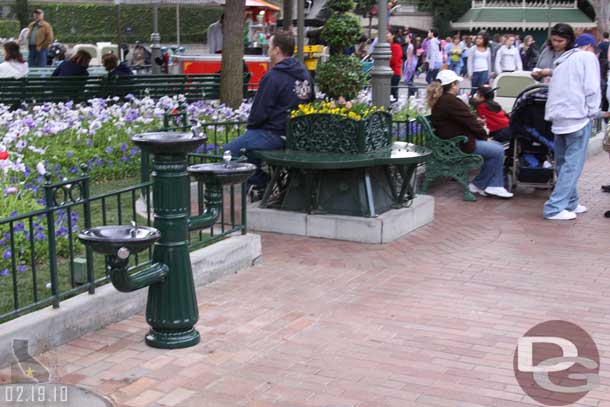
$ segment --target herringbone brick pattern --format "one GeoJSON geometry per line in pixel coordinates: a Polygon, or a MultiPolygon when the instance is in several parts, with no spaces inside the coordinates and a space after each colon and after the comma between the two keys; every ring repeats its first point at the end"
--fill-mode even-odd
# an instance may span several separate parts
{"type": "Polygon", "coordinates": [[[44,355],[58,380],[90,387],[113,398],[120,406],[273,407],[399,407],[418,406],[483,407],[514,407],[538,405],[521,391],[512,373],[513,354],[518,338],[539,322],[562,318],[584,327],[596,341],[601,355],[601,385],[580,401],[578,406],[610,406],[610,220],[601,216],[610,206],[610,195],[599,192],[599,185],[610,182],[610,166],[604,153],[589,160],[581,184],[582,200],[591,210],[571,223],[553,223],[540,218],[546,191],[521,191],[515,199],[508,201],[481,198],[476,204],[463,202],[456,184],[448,183],[431,191],[437,198],[435,222],[396,242],[380,246],[269,234],[263,235],[263,262],[246,272],[230,276],[198,290],[202,343],[194,348],[168,351],[149,348],[142,342],[147,327],[142,314],[94,332],[44,355]]]}

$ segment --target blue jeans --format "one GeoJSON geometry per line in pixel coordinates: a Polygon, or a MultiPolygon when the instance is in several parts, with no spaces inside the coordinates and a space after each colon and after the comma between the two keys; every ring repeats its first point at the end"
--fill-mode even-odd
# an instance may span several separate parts
{"type": "Polygon", "coordinates": [[[453,61],[449,63],[449,69],[453,71],[458,75],[460,75],[462,68],[461,59],[460,61],[454,62],[453,61]]]}
{"type": "Polygon", "coordinates": [[[484,162],[479,174],[474,179],[472,183],[480,189],[484,189],[487,187],[504,187],[504,149],[502,144],[492,140],[490,141],[476,140],[474,153],[483,156],[484,162]]]}
{"type": "Polygon", "coordinates": [[[28,63],[29,67],[42,67],[47,66],[48,49],[44,49],[37,51],[35,46],[29,45],[28,63]]]}
{"type": "Polygon", "coordinates": [[[555,186],[551,195],[544,205],[543,217],[550,217],[555,215],[563,210],[574,211],[578,205],[577,183],[586,159],[588,142],[591,135],[592,127],[591,122],[583,128],[573,133],[555,135],[555,155],[556,169],[558,176],[555,186]]]}
{"type": "Polygon", "coordinates": [[[489,75],[488,71],[482,71],[478,72],[473,72],[471,80],[471,85],[472,89],[471,94],[472,95],[475,93],[477,88],[483,85],[485,85],[489,83],[489,75]]]}
{"type": "Polygon", "coordinates": [[[437,76],[439,72],[439,69],[428,69],[426,76],[426,82],[429,84],[436,79],[437,76]]]}
{"type": "MultiPolygon", "coordinates": [[[[256,150],[275,150],[284,148],[284,141],[279,134],[262,129],[248,129],[243,135],[225,145],[223,149],[225,151],[230,150],[233,157],[237,157],[241,155],[241,150],[245,148],[247,156],[249,151],[256,150]]],[[[270,177],[261,168],[261,161],[252,157],[248,157],[248,161],[256,165],[257,170],[248,181],[248,184],[260,188],[264,188],[268,182],[270,177]]]]}

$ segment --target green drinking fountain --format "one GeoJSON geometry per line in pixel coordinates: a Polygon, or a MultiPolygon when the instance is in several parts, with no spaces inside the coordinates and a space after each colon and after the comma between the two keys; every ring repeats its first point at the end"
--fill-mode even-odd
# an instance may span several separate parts
{"type": "Polygon", "coordinates": [[[230,154],[225,154],[223,163],[201,164],[187,167],[187,154],[207,141],[207,137],[198,132],[189,133],[169,132],[153,132],[134,135],[131,140],[144,152],[152,154],[152,170],[154,227],[131,225],[111,225],[94,227],[81,232],[77,237],[94,251],[106,256],[106,270],[113,285],[121,292],[128,292],[148,287],[146,319],[151,328],[145,338],[145,342],[151,347],[169,349],[190,347],[200,342],[200,334],[194,327],[199,318],[197,302],[188,248],[189,232],[211,227],[219,218],[222,211],[223,185],[243,183],[255,172],[255,165],[231,161],[230,154]],[[205,184],[204,202],[206,207],[202,215],[190,216],[190,180],[191,176],[205,184]],[[129,257],[152,246],[153,250],[152,263],[132,273],[128,272],[129,257]]]}

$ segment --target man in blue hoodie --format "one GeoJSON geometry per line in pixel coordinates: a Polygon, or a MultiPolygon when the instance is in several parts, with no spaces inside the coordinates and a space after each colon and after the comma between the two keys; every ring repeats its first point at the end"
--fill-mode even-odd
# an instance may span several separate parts
{"type": "MultiPolygon", "coordinates": [[[[271,60],[272,69],[264,75],[260,82],[247,122],[247,130],[245,134],[225,145],[224,151],[230,150],[233,157],[238,156],[243,148],[247,151],[258,150],[274,150],[284,148],[285,131],[290,111],[297,108],[299,104],[307,104],[315,99],[314,83],[305,66],[292,56],[294,52],[295,42],[292,34],[285,32],[277,32],[270,40],[268,52],[271,60]]],[[[250,159],[257,167],[257,171],[248,181],[248,185],[259,192],[263,191],[269,180],[269,176],[261,170],[260,160],[250,159]]]]}
{"type": "MultiPolygon", "coordinates": [[[[601,95],[599,63],[594,53],[595,39],[591,34],[582,34],[575,41],[575,48],[570,48],[555,60],[552,67],[533,73],[533,76],[551,76],[545,112],[545,120],[552,122],[552,130],[555,135],[555,158],[558,177],[551,196],[545,203],[543,212],[544,218],[551,220],[572,220],[579,214],[586,212],[587,208],[578,201],[577,184],[586,160],[588,142],[592,131],[591,119],[609,116],[600,110],[601,95]]],[[[551,41],[566,40],[569,44],[573,39],[573,31],[570,39],[555,35],[555,26],[551,32],[551,41]]]]}

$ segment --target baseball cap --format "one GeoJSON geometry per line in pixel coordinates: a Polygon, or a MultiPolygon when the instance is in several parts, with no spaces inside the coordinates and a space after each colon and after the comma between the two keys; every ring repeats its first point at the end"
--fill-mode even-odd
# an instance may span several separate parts
{"type": "Polygon", "coordinates": [[[457,75],[454,71],[448,69],[440,71],[437,75],[436,80],[440,81],[442,86],[450,84],[456,81],[462,82],[463,78],[457,75]]]}
{"type": "Polygon", "coordinates": [[[483,97],[488,95],[491,93],[495,92],[498,88],[492,88],[490,85],[486,84],[488,85],[483,85],[477,88],[477,93],[479,93],[483,97]]]}
{"type": "Polygon", "coordinates": [[[578,36],[575,42],[575,46],[577,47],[581,47],[589,45],[594,46],[596,45],[596,41],[594,36],[590,34],[586,33],[579,36],[578,36]]]}

